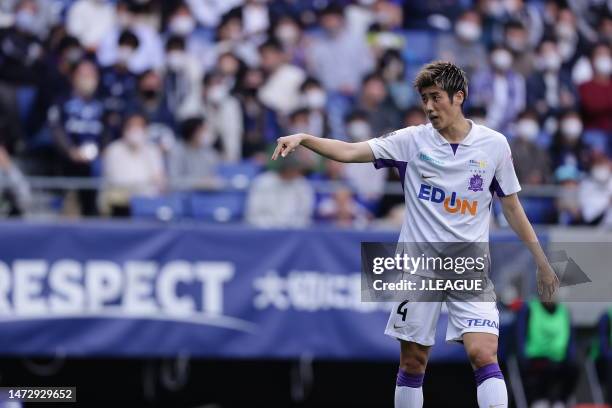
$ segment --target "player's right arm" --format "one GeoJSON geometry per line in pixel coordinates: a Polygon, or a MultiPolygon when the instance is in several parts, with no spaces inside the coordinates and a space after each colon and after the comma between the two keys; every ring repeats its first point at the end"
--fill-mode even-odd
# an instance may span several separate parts
{"type": "Polygon", "coordinates": [[[271,159],[275,160],[280,156],[285,157],[301,145],[325,157],[336,161],[348,163],[352,162],[356,163],[371,162],[375,160],[372,149],[367,142],[362,142],[350,143],[337,140],[322,138],[303,133],[299,133],[283,137],[277,138],[277,145],[271,159]]]}

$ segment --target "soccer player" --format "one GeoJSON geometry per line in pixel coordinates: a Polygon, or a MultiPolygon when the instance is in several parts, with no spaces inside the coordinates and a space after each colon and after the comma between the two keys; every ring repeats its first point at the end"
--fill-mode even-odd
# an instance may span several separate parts
{"type": "MultiPolygon", "coordinates": [[[[517,197],[520,187],[512,164],[510,147],[502,134],[464,118],[461,108],[468,95],[468,81],[464,72],[453,63],[438,61],[424,66],[413,82],[422,99],[422,106],[429,121],[427,125],[411,126],[368,141],[353,143],[321,138],[306,134],[295,134],[279,138],[272,158],[285,157],[301,145],[330,159],[342,162],[374,162],[375,167],[393,166],[399,169],[404,189],[407,208],[400,236],[400,242],[488,242],[490,207],[493,191],[500,197],[506,219],[511,227],[530,250],[536,260],[538,291],[543,300],[549,300],[558,287],[559,282],[544,253],[517,197]],[[431,198],[434,187],[447,193],[458,192],[472,203],[468,211],[456,211],[431,198]]],[[[507,390],[497,359],[499,316],[493,291],[492,302],[448,302],[449,324],[446,335],[447,341],[459,341],[463,343],[475,374],[479,408],[507,408],[507,390]],[[489,320],[487,325],[473,325],[474,319],[489,320]]],[[[385,333],[400,340],[400,361],[395,390],[395,408],[417,408],[423,405],[422,384],[430,349],[434,342],[434,332],[442,303],[403,302],[405,309],[393,308],[385,333]]]]}

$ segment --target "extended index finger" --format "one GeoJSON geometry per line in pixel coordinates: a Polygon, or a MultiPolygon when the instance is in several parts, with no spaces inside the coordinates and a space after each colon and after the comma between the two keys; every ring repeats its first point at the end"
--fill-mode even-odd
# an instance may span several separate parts
{"type": "Polygon", "coordinates": [[[276,160],[282,149],[283,143],[280,138],[277,141],[277,145],[274,151],[271,159],[274,160],[276,160]]]}

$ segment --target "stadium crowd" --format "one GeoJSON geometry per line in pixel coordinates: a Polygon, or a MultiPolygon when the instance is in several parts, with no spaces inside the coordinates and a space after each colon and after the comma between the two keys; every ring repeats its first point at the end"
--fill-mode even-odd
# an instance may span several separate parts
{"type": "MultiPolygon", "coordinates": [[[[0,178],[3,190],[0,211],[7,215],[29,214],[33,199],[27,176],[97,177],[101,189],[81,189],[75,196],[81,215],[127,216],[136,212],[135,198],[153,198],[194,191],[201,206],[207,206],[206,196],[216,201],[225,185],[222,169],[251,169],[237,217],[259,226],[305,226],[317,221],[349,226],[401,219],[403,198],[389,189],[390,182],[399,180],[395,172],[376,171],[371,164],[343,164],[321,160],[304,148],[293,158],[270,164],[269,155],[279,136],[299,132],[351,141],[361,141],[426,121],[410,80],[421,65],[433,59],[447,59],[462,65],[471,80],[465,111],[468,117],[504,133],[509,138],[519,179],[528,192],[523,200],[532,222],[568,225],[612,225],[612,80],[612,9],[604,0],[456,0],[420,2],[389,0],[4,0],[0,5],[0,178]],[[333,181],[331,190],[318,188],[324,181],[333,181]]],[[[233,216],[215,212],[214,219],[227,219],[233,216]]]]}

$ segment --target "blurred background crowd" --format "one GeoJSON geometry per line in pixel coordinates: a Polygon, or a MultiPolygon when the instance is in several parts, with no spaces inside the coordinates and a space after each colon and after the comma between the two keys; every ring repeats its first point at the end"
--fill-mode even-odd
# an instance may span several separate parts
{"type": "MultiPolygon", "coordinates": [[[[269,156],[279,136],[299,132],[348,141],[362,141],[399,128],[427,122],[411,82],[421,65],[437,58],[456,62],[468,73],[470,84],[465,116],[506,134],[512,147],[516,169],[524,190],[521,197],[533,223],[612,226],[612,80],[612,5],[606,0],[440,0],[427,2],[386,0],[4,0],[0,3],[0,212],[7,216],[79,216],[150,217],[165,220],[191,218],[221,222],[240,221],[263,227],[291,227],[323,223],[357,227],[380,223],[400,225],[403,214],[403,194],[395,172],[376,171],[371,164],[343,164],[323,160],[303,148],[286,160],[270,163],[269,156]]],[[[494,205],[493,217],[503,226],[503,217],[494,205]]]]}

